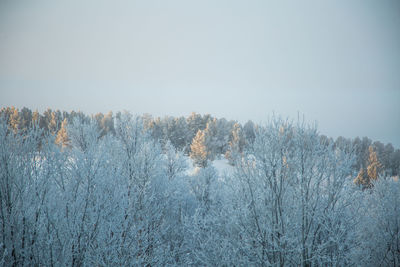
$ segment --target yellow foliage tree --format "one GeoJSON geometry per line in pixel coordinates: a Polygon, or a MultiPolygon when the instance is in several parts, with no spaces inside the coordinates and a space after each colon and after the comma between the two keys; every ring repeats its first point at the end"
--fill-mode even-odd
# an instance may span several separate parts
{"type": "Polygon", "coordinates": [[[194,138],[190,147],[191,149],[190,156],[194,162],[194,164],[200,167],[206,167],[209,153],[208,153],[205,141],[205,134],[203,130],[199,130],[194,138]]]}
{"type": "Polygon", "coordinates": [[[372,182],[377,180],[379,175],[379,171],[382,166],[378,159],[377,154],[373,147],[369,145],[369,155],[368,162],[367,171],[365,172],[364,168],[361,168],[357,176],[354,180],[354,183],[358,184],[363,186],[363,188],[369,188],[373,187],[372,182]]]}
{"type": "Polygon", "coordinates": [[[19,112],[17,108],[12,107],[11,110],[10,121],[10,125],[15,134],[16,133],[17,133],[20,126],[21,120],[20,115],[19,117],[19,112]]]}
{"type": "Polygon", "coordinates": [[[57,134],[56,138],[55,143],[62,146],[63,149],[69,145],[69,140],[66,127],[67,125],[67,119],[65,118],[62,123],[61,126],[60,130],[57,133],[57,134]]]}
{"type": "Polygon", "coordinates": [[[368,177],[372,180],[377,180],[378,178],[378,174],[379,170],[382,166],[380,162],[378,160],[377,154],[374,150],[372,146],[370,146],[369,149],[369,164],[367,168],[367,173],[368,177]]]}

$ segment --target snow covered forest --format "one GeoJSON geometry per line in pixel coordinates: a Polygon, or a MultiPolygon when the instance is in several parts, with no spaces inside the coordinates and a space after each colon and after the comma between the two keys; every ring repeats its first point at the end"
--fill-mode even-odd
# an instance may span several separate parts
{"type": "Polygon", "coordinates": [[[48,110],[41,114],[25,108],[19,110],[10,106],[0,110],[0,264],[6,266],[262,266],[400,266],[400,150],[367,137],[351,139],[340,137],[335,140],[319,133],[317,127],[302,120],[291,121],[274,116],[261,126],[250,121],[242,125],[238,122],[194,113],[187,117],[154,118],[150,115],[134,116],[126,112],[86,115],[81,112],[64,112],[48,110]],[[215,168],[213,162],[226,159],[226,171],[215,168]]]}

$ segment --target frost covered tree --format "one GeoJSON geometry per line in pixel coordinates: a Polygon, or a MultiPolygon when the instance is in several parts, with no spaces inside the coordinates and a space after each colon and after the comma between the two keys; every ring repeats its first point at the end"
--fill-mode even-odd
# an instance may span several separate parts
{"type": "Polygon", "coordinates": [[[210,159],[212,160],[216,157],[220,158],[221,154],[225,153],[228,148],[228,142],[231,131],[232,125],[224,119],[219,119],[214,118],[209,120],[204,131],[205,135],[206,143],[206,147],[210,154],[210,159]]]}
{"type": "Polygon", "coordinates": [[[295,128],[293,138],[295,149],[293,156],[295,167],[294,174],[296,203],[300,224],[299,230],[301,234],[297,241],[301,248],[301,261],[303,266],[318,265],[347,265],[351,262],[350,249],[354,244],[354,230],[352,226],[357,219],[352,216],[353,212],[347,204],[353,202],[351,182],[348,178],[351,174],[351,168],[353,160],[353,155],[342,150],[336,150],[332,145],[326,146],[320,142],[316,128],[307,126],[302,123],[295,128]]]}
{"type": "Polygon", "coordinates": [[[361,221],[357,228],[358,240],[357,253],[355,253],[354,264],[365,266],[399,266],[400,262],[400,182],[391,178],[375,180],[372,190],[368,193],[363,195],[362,202],[364,207],[359,214],[361,221]]]}
{"type": "MultiPolygon", "coordinates": [[[[168,262],[174,262],[174,257],[167,252],[174,247],[173,252],[182,242],[169,241],[166,236],[175,232],[170,230],[177,223],[166,214],[166,210],[175,211],[174,204],[184,203],[179,197],[183,191],[176,193],[170,185],[167,175],[164,171],[168,165],[162,158],[159,146],[151,140],[143,130],[140,120],[123,114],[118,121],[118,136],[106,135],[102,137],[95,121],[76,117],[67,127],[71,149],[61,150],[54,143],[54,135],[46,135],[49,140],[45,140],[41,131],[36,127],[23,136],[12,132],[4,119],[1,124],[0,136],[1,140],[0,151],[1,160],[0,215],[1,237],[0,262],[7,265],[84,266],[103,265],[163,265],[168,262]]],[[[180,165],[172,174],[174,182],[179,180],[180,165]]],[[[180,204],[182,215],[186,208],[180,204]]]]}
{"type": "Polygon", "coordinates": [[[237,265],[238,263],[234,254],[235,250],[231,244],[231,238],[235,233],[231,232],[231,226],[236,223],[232,219],[227,209],[228,205],[224,202],[227,200],[225,193],[227,192],[223,187],[220,181],[218,181],[218,174],[216,170],[213,166],[208,166],[199,170],[199,172],[190,179],[190,185],[191,191],[195,198],[195,206],[194,213],[185,223],[185,227],[187,234],[185,244],[190,252],[186,257],[185,265],[208,266],[216,266],[220,265],[224,266],[237,265]]]}
{"type": "Polygon", "coordinates": [[[169,141],[165,146],[165,173],[167,177],[171,180],[182,174],[182,173],[188,169],[187,163],[182,151],[178,151],[169,141]]]}
{"type": "Polygon", "coordinates": [[[214,160],[218,153],[218,136],[217,119],[213,119],[208,122],[204,131],[205,139],[205,143],[207,150],[209,154],[210,161],[214,160]]]}
{"type": "Polygon", "coordinates": [[[66,170],[65,175],[66,191],[62,190],[63,194],[63,199],[59,205],[65,213],[59,220],[64,221],[65,225],[61,224],[58,226],[65,226],[58,229],[66,238],[63,245],[71,252],[64,256],[74,266],[79,266],[90,262],[88,256],[90,252],[91,246],[96,238],[98,224],[102,211],[100,198],[101,194],[99,191],[104,181],[104,175],[108,173],[105,169],[106,168],[104,154],[102,155],[101,151],[103,147],[100,138],[100,133],[94,121],[85,121],[78,117],[74,119],[72,124],[68,126],[68,132],[72,148],[68,153],[71,160],[68,164],[69,168],[66,170]]]}
{"type": "Polygon", "coordinates": [[[199,130],[204,130],[206,127],[207,122],[213,118],[210,117],[212,116],[208,114],[204,115],[203,116],[195,112],[192,112],[190,116],[186,119],[187,123],[188,131],[188,137],[189,143],[195,137],[199,130]]]}
{"type": "Polygon", "coordinates": [[[288,260],[285,254],[291,250],[290,238],[287,235],[290,231],[288,223],[290,222],[289,214],[291,205],[290,190],[290,179],[287,159],[284,158],[291,152],[289,140],[290,128],[282,136],[279,131],[279,125],[266,128],[261,128],[255,140],[252,154],[248,154],[242,161],[238,161],[235,173],[230,182],[234,188],[232,203],[236,211],[233,215],[238,224],[241,243],[239,247],[242,254],[241,257],[247,259],[249,265],[258,265],[262,266],[273,265],[284,265],[288,260]],[[285,212],[286,207],[290,209],[285,212]]]}
{"type": "Polygon", "coordinates": [[[144,129],[142,121],[139,117],[133,117],[129,114],[125,113],[117,120],[116,132],[118,141],[120,143],[122,160],[121,173],[123,180],[123,186],[126,193],[123,211],[123,215],[120,222],[121,228],[119,234],[120,250],[126,257],[122,258],[120,264],[125,265],[135,263],[141,265],[151,265],[160,264],[157,254],[162,247],[162,237],[163,233],[162,228],[164,217],[165,203],[166,203],[164,191],[168,180],[163,174],[162,167],[161,149],[156,143],[151,140],[149,135],[144,129]]]}
{"type": "Polygon", "coordinates": [[[231,133],[232,126],[236,123],[233,121],[228,121],[224,118],[222,118],[217,120],[216,124],[217,132],[216,144],[217,150],[217,154],[221,155],[225,154],[228,147],[229,138],[231,133]]]}
{"type": "Polygon", "coordinates": [[[248,265],[268,266],[273,265],[300,265],[304,266],[319,265],[323,266],[332,265],[347,265],[350,261],[349,251],[353,244],[351,211],[348,207],[350,193],[346,192],[351,166],[351,155],[335,151],[332,146],[322,144],[315,128],[300,124],[295,126],[280,119],[274,119],[268,126],[259,128],[253,145],[242,161],[237,165],[235,174],[231,182],[235,187],[232,200],[235,219],[238,223],[241,243],[242,258],[248,259],[248,265]]]}
{"type": "Polygon", "coordinates": [[[98,125],[98,126],[101,130],[101,136],[103,136],[107,134],[108,133],[115,133],[114,124],[114,120],[112,111],[111,111],[104,115],[101,113],[97,113],[94,117],[98,125]]]}
{"type": "Polygon", "coordinates": [[[244,124],[243,129],[244,135],[247,143],[252,144],[254,142],[255,136],[256,127],[254,123],[250,120],[244,124]]]}
{"type": "Polygon", "coordinates": [[[165,152],[163,166],[164,174],[167,180],[162,186],[165,186],[164,191],[163,207],[165,216],[163,219],[162,230],[161,245],[157,255],[160,259],[159,264],[166,265],[182,265],[185,260],[185,255],[189,254],[188,249],[185,245],[185,240],[188,236],[185,229],[184,224],[185,219],[192,213],[193,207],[193,198],[189,192],[189,187],[188,178],[185,173],[188,167],[186,158],[183,154],[183,152],[176,149],[168,142],[165,147],[166,151],[165,152]]]}
{"type": "MultiPolygon", "coordinates": [[[[375,142],[376,150],[369,148],[368,163],[361,162],[371,184],[368,190],[362,190],[353,183],[355,163],[352,152],[364,154],[362,145],[369,144],[368,138],[351,143],[346,139],[333,140],[319,134],[315,126],[274,118],[266,125],[257,127],[253,141],[239,151],[233,174],[220,174],[208,163],[208,143],[217,148],[214,152],[222,151],[233,124],[224,120],[215,120],[208,116],[200,117],[205,130],[199,130],[193,140],[191,157],[202,167],[191,174],[187,173],[187,157],[169,139],[177,140],[178,127],[176,119],[162,119],[157,124],[167,137],[163,140],[154,137],[150,125],[144,126],[142,118],[126,113],[117,113],[113,130],[103,123],[104,116],[87,117],[83,113],[63,114],[64,120],[56,137],[47,128],[53,113],[49,109],[41,119],[38,113],[32,114],[31,127],[12,127],[9,120],[15,109],[2,109],[0,113],[0,265],[9,266],[305,266],[399,266],[399,202],[399,182],[396,177],[383,178],[381,160],[391,166],[392,174],[396,173],[396,149],[375,142]],[[60,149],[59,145],[67,141],[69,149],[60,149]],[[387,150],[386,159],[381,159],[380,154],[387,150]],[[46,127],[37,127],[40,122],[46,127]]],[[[25,110],[23,121],[29,120],[29,112],[25,110]]],[[[236,136],[240,135],[238,124],[236,136]]]]}
{"type": "Polygon", "coordinates": [[[170,129],[169,139],[171,142],[176,148],[180,150],[184,150],[191,140],[188,139],[188,131],[186,119],[183,117],[173,118],[173,122],[171,122],[172,126],[170,129]]]}
{"type": "Polygon", "coordinates": [[[45,148],[39,149],[42,138],[42,132],[37,126],[24,135],[16,133],[8,128],[7,121],[2,115],[0,118],[0,239],[0,264],[7,266],[39,265],[41,256],[46,254],[47,245],[46,242],[46,232],[42,226],[44,218],[43,212],[46,207],[46,201],[48,192],[51,169],[47,167],[46,160],[47,154],[45,148]]]}

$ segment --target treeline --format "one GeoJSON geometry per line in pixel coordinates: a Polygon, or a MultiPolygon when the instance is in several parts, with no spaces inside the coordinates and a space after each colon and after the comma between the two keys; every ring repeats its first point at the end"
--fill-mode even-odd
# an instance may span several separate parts
{"type": "MultiPolygon", "coordinates": [[[[234,171],[221,177],[208,161],[208,149],[205,145],[207,125],[215,119],[193,114],[202,123],[197,131],[192,131],[192,140],[176,149],[170,136],[161,134],[156,138],[155,129],[165,129],[162,122],[167,120],[133,116],[129,113],[89,116],[70,114],[59,119],[59,128],[44,127],[52,124],[56,115],[39,115],[28,124],[14,111],[0,115],[0,265],[9,266],[354,266],[398,266],[400,262],[400,207],[400,184],[397,178],[378,171],[381,167],[376,149],[369,145],[365,176],[355,169],[356,163],[352,146],[340,145],[320,135],[316,128],[300,121],[295,123],[274,117],[265,125],[254,126],[254,139],[245,137],[241,125],[235,122],[226,134],[230,136],[225,142],[234,171]],[[187,152],[201,168],[194,175],[188,175],[185,149],[189,144],[190,148],[187,152]],[[40,124],[40,120],[51,122],[47,124],[40,124]],[[50,121],[39,116],[49,116],[50,121]]],[[[192,120],[184,119],[188,129],[192,120]]]]}
{"type": "MultiPolygon", "coordinates": [[[[208,161],[224,156],[234,165],[234,158],[241,154],[254,142],[256,129],[260,127],[250,120],[243,125],[236,121],[216,118],[208,114],[202,115],[194,112],[187,117],[178,117],[166,116],[162,118],[158,117],[154,118],[149,113],[141,116],[145,128],[150,131],[152,137],[164,147],[169,142],[177,149],[191,156],[197,166],[205,167],[208,161]]],[[[58,137],[56,141],[68,147],[68,138],[66,130],[66,126],[76,118],[86,121],[95,120],[102,136],[110,133],[115,135],[115,119],[121,117],[121,112],[117,112],[114,117],[112,112],[105,114],[99,113],[90,116],[81,112],[70,112],[48,109],[41,114],[25,107],[20,110],[13,107],[8,107],[0,109],[0,115],[5,117],[11,129],[22,133],[37,123],[44,132],[53,134],[58,137]]],[[[378,175],[389,176],[398,176],[400,172],[400,149],[395,149],[391,143],[385,144],[378,141],[374,141],[367,137],[350,139],[339,136],[336,140],[320,134],[320,138],[338,148],[351,150],[356,158],[352,167],[364,180],[368,180],[368,167],[371,163],[371,157],[374,152],[378,162],[376,168],[378,175]]]]}

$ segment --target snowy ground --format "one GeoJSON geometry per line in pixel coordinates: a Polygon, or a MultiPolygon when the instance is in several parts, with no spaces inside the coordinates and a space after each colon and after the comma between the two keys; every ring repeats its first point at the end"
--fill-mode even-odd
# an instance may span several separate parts
{"type": "Polygon", "coordinates": [[[233,166],[229,165],[228,160],[225,158],[220,158],[222,159],[217,159],[212,162],[212,166],[217,169],[219,176],[225,176],[225,174],[232,174],[234,169],[233,166]]]}
{"type": "MultiPolygon", "coordinates": [[[[222,155],[220,159],[216,159],[213,161],[212,162],[212,166],[217,170],[220,177],[225,176],[225,174],[231,174],[233,171],[233,166],[229,165],[228,160],[223,156],[222,155]]],[[[194,167],[193,165],[193,161],[188,157],[187,156],[188,169],[186,173],[189,175],[193,175],[197,173],[199,169],[198,167],[194,167]]]]}

